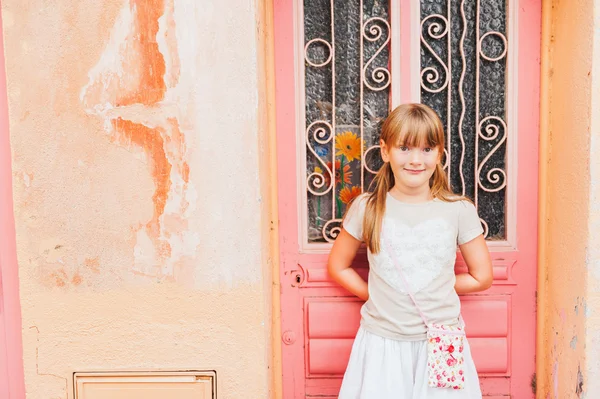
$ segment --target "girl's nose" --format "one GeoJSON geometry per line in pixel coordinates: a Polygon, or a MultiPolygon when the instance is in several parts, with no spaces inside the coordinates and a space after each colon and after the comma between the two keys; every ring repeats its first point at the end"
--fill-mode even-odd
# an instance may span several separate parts
{"type": "Polygon", "coordinates": [[[412,152],[411,150],[410,163],[415,164],[420,164],[421,162],[421,151],[417,150],[413,150],[412,152]]]}

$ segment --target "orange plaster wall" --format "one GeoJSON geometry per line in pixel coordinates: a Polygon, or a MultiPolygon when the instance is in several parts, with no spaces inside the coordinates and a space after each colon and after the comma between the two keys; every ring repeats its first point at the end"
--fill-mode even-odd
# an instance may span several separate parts
{"type": "Polygon", "coordinates": [[[600,395],[600,261],[600,1],[596,0],[593,7],[594,28],[592,36],[593,40],[591,79],[591,105],[590,134],[590,193],[589,236],[587,249],[586,266],[588,271],[587,292],[587,302],[585,307],[586,333],[585,347],[586,351],[586,373],[584,385],[584,389],[589,398],[600,395]]]}
{"type": "Polygon", "coordinates": [[[545,305],[541,315],[545,328],[538,336],[541,341],[544,374],[538,376],[538,398],[555,398],[560,399],[584,397],[588,389],[586,360],[594,356],[586,342],[589,331],[588,320],[590,301],[588,288],[590,231],[593,210],[590,200],[591,180],[591,122],[593,114],[598,112],[593,106],[592,100],[593,90],[592,68],[598,57],[594,52],[594,0],[578,2],[576,6],[564,1],[553,1],[551,6],[549,50],[548,76],[549,92],[541,94],[548,97],[548,131],[542,133],[548,136],[547,173],[547,182],[541,182],[545,194],[540,197],[546,201],[545,229],[546,242],[540,243],[546,250],[546,265],[541,270],[547,291],[537,293],[543,296],[545,305]]]}
{"type": "Polygon", "coordinates": [[[258,59],[264,51],[257,35],[257,4],[242,1],[106,0],[59,1],[48,3],[3,0],[2,9],[7,70],[15,212],[23,326],[25,379],[28,398],[72,398],[72,373],[78,371],[160,369],[217,369],[220,398],[267,398],[269,389],[270,316],[270,275],[269,191],[266,167],[265,120],[256,112],[266,106],[257,97],[262,71],[258,59]]]}

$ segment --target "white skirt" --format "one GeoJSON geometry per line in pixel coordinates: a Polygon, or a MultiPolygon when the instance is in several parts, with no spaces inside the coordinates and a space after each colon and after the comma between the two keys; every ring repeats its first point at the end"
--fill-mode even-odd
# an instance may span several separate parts
{"type": "Polygon", "coordinates": [[[361,327],[358,332],[354,343],[339,395],[339,399],[482,399],[477,372],[471,356],[469,344],[465,341],[464,353],[465,363],[465,388],[460,390],[444,388],[432,388],[428,386],[427,355],[427,341],[401,341],[385,338],[368,332],[361,327]]]}

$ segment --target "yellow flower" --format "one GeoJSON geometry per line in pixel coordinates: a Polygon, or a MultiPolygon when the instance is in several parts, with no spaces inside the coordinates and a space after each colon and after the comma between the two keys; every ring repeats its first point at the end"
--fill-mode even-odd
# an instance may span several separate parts
{"type": "Polygon", "coordinates": [[[361,158],[361,140],[354,132],[348,131],[337,135],[335,139],[335,147],[337,150],[336,154],[337,156],[341,155],[345,156],[348,162],[361,158]]]}
{"type": "Polygon", "coordinates": [[[355,186],[350,189],[349,187],[345,187],[341,190],[339,195],[341,200],[344,204],[348,204],[349,203],[359,195],[362,193],[361,188],[357,186],[355,186]]]}

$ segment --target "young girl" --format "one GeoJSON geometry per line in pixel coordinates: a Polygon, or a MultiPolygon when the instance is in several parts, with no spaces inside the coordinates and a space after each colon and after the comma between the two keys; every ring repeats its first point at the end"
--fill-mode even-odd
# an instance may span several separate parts
{"type": "Polygon", "coordinates": [[[365,301],[361,311],[361,325],[356,337],[339,395],[340,399],[477,399],[482,398],[477,373],[465,338],[462,353],[464,357],[464,389],[429,387],[428,380],[427,327],[422,317],[435,324],[457,326],[461,323],[459,294],[486,290],[492,283],[492,266],[482,227],[474,205],[469,201],[452,193],[441,163],[444,147],[444,133],[440,118],[429,107],[419,104],[406,104],[398,107],[389,115],[382,127],[380,146],[384,164],[373,181],[374,191],[357,197],[346,214],[341,232],[334,243],[328,262],[329,274],[342,286],[365,301]],[[370,268],[368,285],[350,266],[362,242],[366,243],[370,268]],[[457,243],[468,267],[468,273],[454,275],[457,243]]]}

